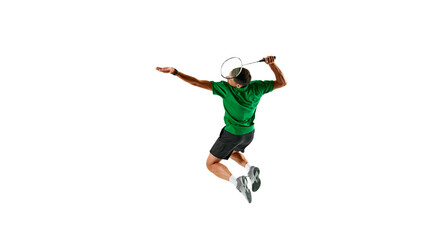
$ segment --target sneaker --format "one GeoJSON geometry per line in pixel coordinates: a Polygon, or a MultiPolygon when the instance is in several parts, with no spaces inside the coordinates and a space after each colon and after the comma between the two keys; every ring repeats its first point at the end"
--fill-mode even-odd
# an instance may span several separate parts
{"type": "Polygon", "coordinates": [[[252,191],[255,192],[260,188],[261,182],[260,178],[259,177],[260,172],[259,168],[252,166],[251,166],[249,171],[248,173],[248,177],[249,177],[252,184],[252,191]]]}
{"type": "Polygon", "coordinates": [[[248,181],[246,177],[245,176],[241,176],[236,179],[237,181],[237,187],[236,187],[243,195],[248,201],[250,204],[252,200],[251,192],[247,186],[248,181]]]}

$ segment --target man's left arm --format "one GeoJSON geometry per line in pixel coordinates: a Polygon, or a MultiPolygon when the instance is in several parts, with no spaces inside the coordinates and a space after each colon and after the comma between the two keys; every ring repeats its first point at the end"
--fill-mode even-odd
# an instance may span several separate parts
{"type": "Polygon", "coordinates": [[[157,67],[156,70],[157,70],[164,73],[170,73],[176,76],[192,85],[202,88],[212,91],[212,85],[210,81],[204,80],[198,80],[198,79],[193,77],[177,71],[176,69],[171,67],[167,67],[163,68],[157,67]]]}

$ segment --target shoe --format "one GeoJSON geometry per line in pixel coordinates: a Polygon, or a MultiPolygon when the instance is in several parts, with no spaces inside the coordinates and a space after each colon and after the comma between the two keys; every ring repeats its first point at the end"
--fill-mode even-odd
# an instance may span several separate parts
{"type": "Polygon", "coordinates": [[[247,185],[248,181],[246,177],[245,176],[241,176],[236,179],[237,181],[237,187],[236,187],[243,195],[248,201],[250,204],[252,200],[251,192],[248,187],[247,185]]]}
{"type": "Polygon", "coordinates": [[[260,172],[259,168],[252,166],[251,166],[249,171],[248,173],[248,177],[249,177],[252,184],[252,191],[255,192],[260,188],[261,182],[260,178],[259,177],[260,172]]]}

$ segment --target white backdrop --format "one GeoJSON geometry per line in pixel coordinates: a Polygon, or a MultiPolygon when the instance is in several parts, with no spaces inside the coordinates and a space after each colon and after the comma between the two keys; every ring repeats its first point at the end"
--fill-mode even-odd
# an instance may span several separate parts
{"type": "MultiPolygon", "coordinates": [[[[426,17],[419,1],[210,1],[85,1],[1,1],[0,9],[0,239],[274,239],[425,239],[426,235],[425,116],[426,17]],[[221,99],[210,92],[190,85],[173,76],[155,72],[155,67],[171,66],[200,79],[220,81],[219,66],[227,57],[238,56],[248,62],[268,55],[274,55],[288,82],[287,86],[264,96],[257,110],[255,141],[247,148],[246,155],[250,163],[261,168],[262,186],[250,205],[233,186],[210,173],[205,166],[206,158],[223,125],[223,109],[221,99]]],[[[249,67],[254,80],[273,79],[274,75],[264,63],[249,67]]],[[[236,176],[246,173],[234,161],[224,162],[236,176]]]]}

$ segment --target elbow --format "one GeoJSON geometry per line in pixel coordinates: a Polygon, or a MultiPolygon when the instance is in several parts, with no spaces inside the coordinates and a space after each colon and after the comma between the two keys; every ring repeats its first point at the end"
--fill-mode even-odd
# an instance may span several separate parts
{"type": "Polygon", "coordinates": [[[284,79],[283,81],[280,81],[279,86],[279,87],[283,87],[287,85],[287,83],[284,79]]]}
{"type": "Polygon", "coordinates": [[[201,83],[199,82],[191,82],[190,84],[194,86],[199,87],[201,86],[201,83]]]}
{"type": "Polygon", "coordinates": [[[284,76],[281,80],[280,78],[282,85],[281,83],[282,87],[283,87],[287,85],[287,83],[285,79],[284,80],[284,76]]]}

